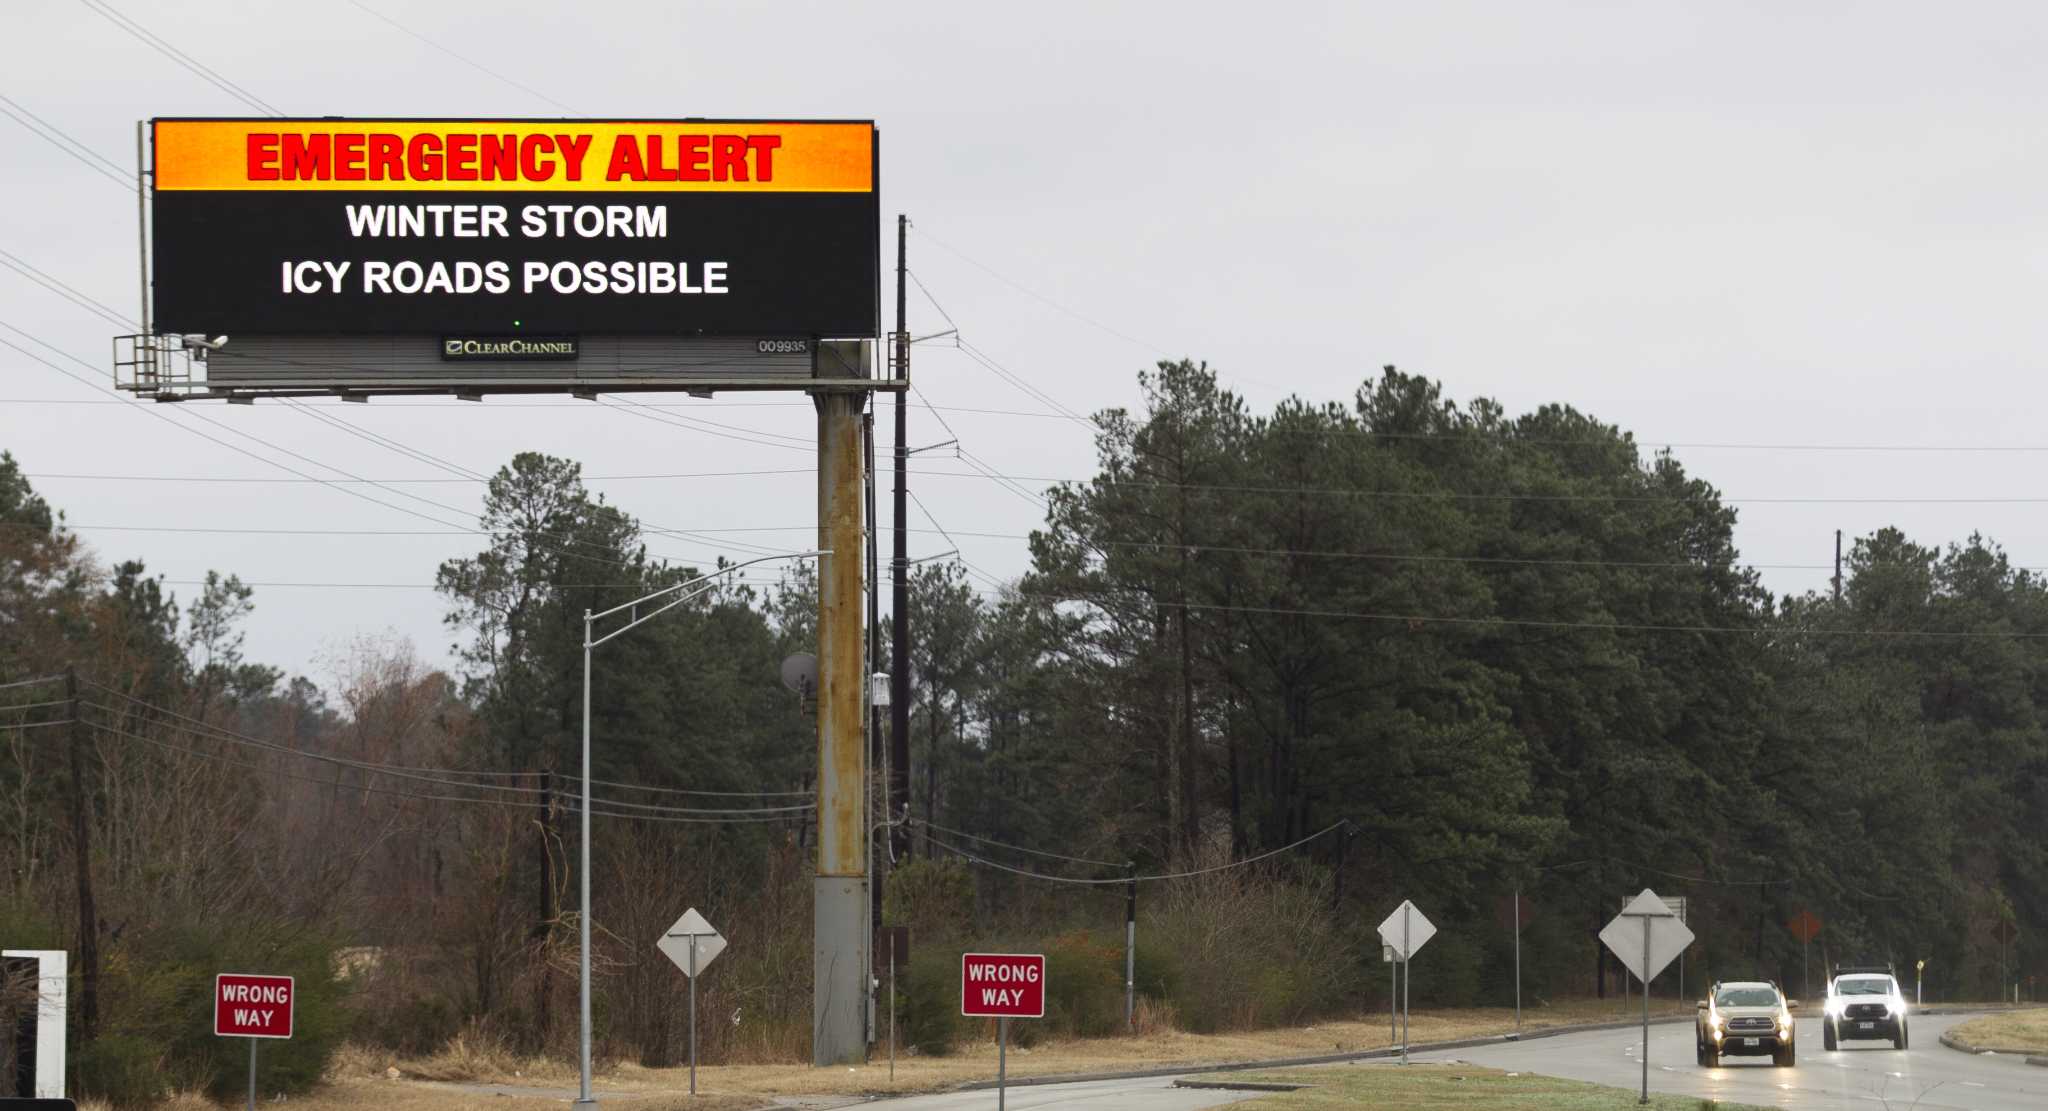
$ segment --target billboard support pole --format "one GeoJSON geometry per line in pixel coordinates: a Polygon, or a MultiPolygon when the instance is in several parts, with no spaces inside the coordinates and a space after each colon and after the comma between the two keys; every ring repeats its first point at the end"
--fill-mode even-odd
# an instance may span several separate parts
{"type": "Polygon", "coordinates": [[[828,390],[813,394],[818,413],[818,517],[824,556],[819,566],[818,687],[818,853],[814,885],[814,965],[813,1062],[818,1067],[865,1060],[871,966],[863,951],[869,922],[867,826],[863,812],[866,748],[863,724],[867,680],[863,647],[864,495],[861,415],[865,400],[853,390],[828,390]]]}

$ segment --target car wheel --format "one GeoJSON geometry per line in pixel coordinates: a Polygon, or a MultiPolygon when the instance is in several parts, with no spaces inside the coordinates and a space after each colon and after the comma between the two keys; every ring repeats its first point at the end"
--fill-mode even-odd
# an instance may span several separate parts
{"type": "Polygon", "coordinates": [[[1834,1024],[1832,1022],[1824,1023],[1823,1030],[1824,1050],[1832,1052],[1839,1049],[1839,1041],[1834,1024]]]}
{"type": "Polygon", "coordinates": [[[1775,1067],[1783,1068],[1794,1067],[1796,1056],[1796,1048],[1791,1046],[1787,1046],[1773,1055],[1773,1062],[1775,1067]]]}
{"type": "Polygon", "coordinates": [[[1909,1045],[1908,1031],[1905,1024],[1901,1023],[1893,1040],[1895,1050],[1906,1050],[1909,1045]]]}

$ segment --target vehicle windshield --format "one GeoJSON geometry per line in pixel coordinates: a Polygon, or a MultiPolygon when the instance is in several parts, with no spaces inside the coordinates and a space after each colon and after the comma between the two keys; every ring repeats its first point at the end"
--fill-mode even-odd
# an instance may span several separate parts
{"type": "Polygon", "coordinates": [[[1892,988],[1891,981],[1883,978],[1863,978],[1859,979],[1841,979],[1836,982],[1836,994],[1846,996],[1879,995],[1890,995],[1892,988]]]}
{"type": "Polygon", "coordinates": [[[1731,987],[1721,989],[1717,994],[1715,1000],[1717,1007],[1772,1007],[1778,1005],[1779,999],[1776,991],[1768,987],[1731,987]]]}

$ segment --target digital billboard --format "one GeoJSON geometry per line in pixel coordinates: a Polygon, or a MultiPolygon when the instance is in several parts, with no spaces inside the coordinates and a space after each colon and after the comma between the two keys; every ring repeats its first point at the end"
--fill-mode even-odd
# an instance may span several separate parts
{"type": "Polygon", "coordinates": [[[878,305],[878,135],[867,121],[282,119],[163,118],[152,121],[151,273],[154,328],[158,333],[328,338],[346,348],[352,337],[413,337],[421,359],[447,360],[446,373],[460,373],[462,360],[574,362],[583,350],[613,350],[621,340],[592,343],[592,337],[720,337],[748,343],[876,336],[878,305]]]}

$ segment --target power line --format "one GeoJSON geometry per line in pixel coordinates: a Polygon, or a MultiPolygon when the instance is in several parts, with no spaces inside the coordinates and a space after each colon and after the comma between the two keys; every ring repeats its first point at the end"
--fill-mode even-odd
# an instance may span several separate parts
{"type": "MultiPolygon", "coordinates": [[[[86,722],[89,726],[102,732],[150,745],[174,753],[227,764],[270,776],[331,789],[440,803],[468,803],[532,809],[538,805],[532,801],[431,794],[378,787],[367,784],[349,784],[306,776],[217,753],[210,753],[186,746],[173,744],[96,722],[86,722]]],[[[699,824],[737,825],[808,820],[781,816],[723,818],[623,813],[601,808],[594,802],[590,811],[592,816],[641,821],[699,824]]],[[[566,793],[553,801],[567,813],[574,814],[582,811],[574,796],[566,793]]]]}
{"type": "MultiPolygon", "coordinates": [[[[41,480],[66,481],[164,482],[191,484],[292,484],[311,483],[331,485],[420,485],[479,484],[488,480],[460,478],[398,477],[363,479],[280,478],[265,476],[96,474],[68,472],[24,472],[25,477],[41,480]]],[[[661,481],[816,474],[812,468],[778,468],[754,470],[654,474],[583,475],[584,482],[661,481]]],[[[134,405],[138,403],[114,400],[109,404],[134,405]]]]}
{"type": "MultiPolygon", "coordinates": [[[[449,528],[463,528],[455,523],[366,494],[334,480],[320,478],[205,433],[173,419],[151,406],[129,401],[131,407],[189,433],[304,480],[333,488],[350,496],[449,528]]],[[[321,462],[194,411],[191,417],[306,463],[345,475],[350,482],[369,485],[385,492],[462,516],[466,510],[398,489],[377,480],[366,479],[331,464],[321,462]]],[[[619,567],[635,567],[636,563],[568,550],[571,546],[606,550],[595,541],[570,540],[561,546],[548,546],[559,555],[619,567]]],[[[97,390],[102,387],[2,337],[0,343],[72,379],[97,390]]],[[[1,319],[0,325],[85,367],[92,365],[1,319]]],[[[719,546],[715,542],[692,537],[687,533],[641,522],[639,527],[653,534],[689,538],[719,546]]],[[[695,563],[701,560],[674,553],[658,553],[695,563]]],[[[743,551],[759,546],[741,544],[730,547],[743,551]]],[[[483,530],[471,529],[477,535],[492,535],[483,530]]],[[[487,481],[464,477],[465,482],[487,481]]]]}
{"type": "Polygon", "coordinates": [[[1342,828],[1344,823],[1339,822],[1282,847],[1238,861],[1180,872],[1119,877],[1110,879],[1091,879],[1055,876],[1009,866],[966,851],[935,837],[931,838],[936,844],[968,860],[1022,877],[1058,883],[1091,886],[1119,885],[1134,882],[1158,882],[1185,879],[1248,866],[1296,849],[1342,828]]]}
{"type": "Polygon", "coordinates": [[[138,188],[138,184],[124,173],[110,172],[99,163],[105,160],[74,140],[60,130],[53,128],[48,132],[30,122],[31,118],[38,119],[10,99],[0,97],[6,103],[0,106],[0,114],[5,114],[31,132],[99,174],[117,183],[127,192],[134,193],[138,188]]]}
{"type": "Polygon", "coordinates": [[[84,5],[122,30],[229,95],[269,115],[280,116],[286,115],[227,78],[192,57],[114,8],[104,0],[80,0],[84,5]]]}
{"type": "Polygon", "coordinates": [[[134,328],[134,322],[94,299],[33,266],[12,253],[0,248],[0,265],[5,265],[54,293],[120,327],[134,328]]]}
{"type": "MultiPolygon", "coordinates": [[[[183,731],[283,755],[375,774],[464,789],[526,795],[550,793],[544,788],[472,782],[450,778],[456,776],[507,778],[530,776],[538,773],[400,766],[353,759],[297,749],[234,731],[150,702],[91,679],[81,679],[87,685],[176,722],[183,731]]],[[[614,799],[598,799],[594,803],[658,812],[706,814],[793,812],[812,808],[816,805],[751,808],[747,810],[660,806],[614,799]]],[[[730,797],[757,797],[747,792],[704,792],[593,780],[593,787],[601,782],[627,789],[687,795],[713,794],[730,797]]],[[[89,701],[85,705],[118,716],[137,711],[125,711],[89,701]]],[[[562,776],[566,782],[580,786],[580,777],[562,776]]]]}
{"type": "Polygon", "coordinates": [[[1114,862],[1075,857],[1011,844],[950,828],[928,820],[914,819],[915,824],[982,844],[989,845],[1039,857],[1084,865],[1118,868],[1125,867],[1125,862],[1114,862]]]}
{"type": "Polygon", "coordinates": [[[351,5],[435,50],[464,64],[508,86],[521,91],[573,115],[586,114],[508,76],[455,51],[357,0],[347,0],[351,5]]]}
{"type": "MultiPolygon", "coordinates": [[[[992,468],[966,471],[920,470],[919,476],[988,480],[1006,486],[1028,482],[1086,487],[1100,482],[1111,488],[1185,490],[1269,496],[1308,495],[1378,499],[1541,503],[1693,504],[1691,499],[1673,496],[1612,493],[1549,494],[1439,490],[1401,491],[1316,487],[1268,486],[1143,481],[1101,476],[1088,477],[1025,475],[1003,472],[992,468]]],[[[1967,497],[1902,495],[1867,497],[1817,496],[1774,497],[1716,496],[1714,502],[1725,505],[2048,505],[2048,497],[2022,496],[1967,497]]],[[[28,472],[25,477],[53,480],[200,483],[289,483],[294,480],[254,476],[94,474],[70,472],[28,472]]],[[[663,481],[705,478],[815,474],[808,468],[771,469],[698,473],[590,475],[587,482],[663,481]]],[[[479,481],[470,479],[404,477],[332,479],[301,476],[296,480],[340,487],[353,483],[380,487],[479,481]]],[[[1023,496],[1036,503],[1044,500],[1027,489],[1023,496]]],[[[988,465],[962,455],[970,467],[988,465]]],[[[893,467],[877,466],[876,474],[893,473],[893,467]]]]}
{"type": "Polygon", "coordinates": [[[919,225],[911,224],[912,228],[934,245],[1025,295],[1098,330],[1164,358],[1172,357],[1165,349],[1112,327],[1066,306],[1023,285],[933,236],[919,225]]]}
{"type": "MultiPolygon", "coordinates": [[[[1428,631],[1428,626],[1533,628],[1620,632],[1648,632],[1698,634],[1731,634],[1773,637],[1821,636],[1908,639],[2027,640],[2048,639],[2048,632],[1836,629],[1811,627],[1793,628],[1780,625],[1733,626],[1666,624],[1641,622],[1603,622],[1516,618],[1500,616],[1473,617],[1174,602],[1148,597],[1128,599],[1108,598],[1141,607],[1184,608],[1194,611],[1367,620],[1407,624],[1412,632],[1428,631]]],[[[1019,595],[1053,601],[1080,602],[1106,608],[1104,592],[1085,594],[1019,590],[1019,595]]]]}

